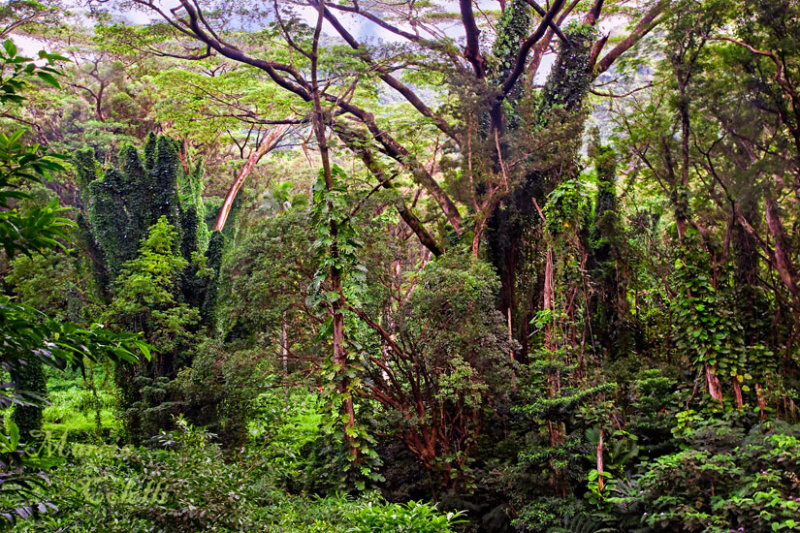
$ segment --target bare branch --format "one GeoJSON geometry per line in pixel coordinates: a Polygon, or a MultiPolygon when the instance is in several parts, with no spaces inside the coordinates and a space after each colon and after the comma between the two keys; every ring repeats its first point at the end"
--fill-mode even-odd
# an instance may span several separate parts
{"type": "MultiPolygon", "coordinates": [[[[367,52],[365,47],[352,36],[329,9],[325,8],[324,11],[326,19],[330,22],[346,42],[355,50],[362,50],[360,56],[367,64],[371,65],[385,83],[394,89],[399,93],[421,113],[428,118],[444,133],[454,139],[455,134],[449,124],[441,117],[435,114],[409,87],[387,72],[384,68],[377,65],[367,52]]],[[[316,0],[311,1],[316,4],[316,0]]]]}
{"type": "Polygon", "coordinates": [[[337,4],[328,4],[329,8],[349,13],[356,14],[385,29],[410,41],[417,43],[421,42],[421,38],[417,35],[409,33],[362,9],[355,1],[353,6],[348,6],[337,4]]]}
{"type": "Polygon", "coordinates": [[[624,93],[620,94],[616,94],[611,91],[607,93],[600,92],[590,88],[589,92],[597,96],[611,98],[623,98],[631,95],[640,91],[645,90],[654,86],[652,82],[640,87],[636,88],[624,93]]]}
{"type": "Polygon", "coordinates": [[[464,56],[472,66],[477,78],[482,80],[485,76],[485,70],[486,64],[480,50],[479,41],[480,31],[475,20],[473,11],[472,0],[459,0],[462,22],[466,32],[466,47],[464,51],[464,56]]]}
{"type": "MultiPolygon", "coordinates": [[[[554,32],[564,43],[569,42],[567,38],[560,28],[557,21],[551,20],[548,24],[550,31],[554,32]]],[[[533,0],[525,0],[528,5],[532,7],[533,10],[543,18],[547,15],[547,11],[540,6],[533,0]]]]}
{"type": "Polygon", "coordinates": [[[665,11],[669,4],[669,0],[659,0],[659,2],[644,15],[632,32],[610,51],[595,65],[589,65],[589,69],[593,69],[595,76],[607,71],[610,67],[621,55],[632,47],[661,22],[660,15],[665,11]]]}

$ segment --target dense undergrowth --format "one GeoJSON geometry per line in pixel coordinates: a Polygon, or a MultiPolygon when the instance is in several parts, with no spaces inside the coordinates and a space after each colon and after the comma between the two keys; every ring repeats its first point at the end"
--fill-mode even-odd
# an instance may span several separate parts
{"type": "Polygon", "coordinates": [[[318,533],[392,531],[445,533],[465,521],[459,512],[442,513],[429,503],[411,501],[403,504],[388,504],[377,491],[353,497],[344,493],[321,496],[288,488],[315,483],[307,478],[313,474],[312,460],[302,450],[319,435],[321,412],[319,396],[304,391],[292,396],[287,405],[281,393],[265,393],[256,400],[259,415],[250,426],[246,445],[236,450],[221,450],[217,437],[180,419],[176,421],[177,429],[156,435],[143,447],[124,446],[119,421],[114,415],[115,398],[101,382],[93,388],[78,374],[68,377],[53,373],[49,382],[50,405],[44,410],[44,423],[29,451],[32,463],[45,468],[48,486],[32,497],[46,506],[37,520],[19,521],[13,531],[27,532],[78,531],[136,532],[205,531],[253,531],[314,532],[318,533]]]}
{"type": "Polygon", "coordinates": [[[385,1],[103,0],[74,15],[59,0],[11,0],[0,4],[0,531],[56,532],[649,533],[781,533],[800,530],[800,22],[797,0],[641,0],[457,2],[385,1]],[[351,34],[339,17],[362,18],[406,43],[351,34]],[[133,6],[158,19],[127,18],[133,6]],[[64,51],[30,53],[31,42],[64,51]]]}

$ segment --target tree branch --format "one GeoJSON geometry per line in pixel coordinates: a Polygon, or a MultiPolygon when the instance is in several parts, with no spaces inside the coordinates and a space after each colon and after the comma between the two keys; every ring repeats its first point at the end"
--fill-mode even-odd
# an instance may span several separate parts
{"type": "Polygon", "coordinates": [[[563,6],[565,0],[555,0],[550,9],[543,18],[538,27],[521,45],[515,61],[515,65],[504,82],[501,87],[502,97],[504,97],[509,93],[524,70],[525,63],[530,49],[542,38],[553,19],[563,6]]]}
{"type": "Polygon", "coordinates": [[[482,56],[480,49],[479,42],[480,31],[475,20],[472,3],[472,0],[459,0],[462,21],[466,34],[466,47],[464,51],[464,56],[472,66],[477,78],[482,80],[485,76],[485,60],[482,56]]]}
{"type": "Polygon", "coordinates": [[[606,71],[621,55],[632,47],[660,23],[659,16],[665,11],[669,4],[669,0],[659,0],[657,4],[641,18],[639,22],[632,32],[607,54],[595,65],[589,65],[589,69],[593,69],[595,77],[606,71]]]}
{"type": "MultiPolygon", "coordinates": [[[[326,18],[348,44],[355,50],[361,50],[360,56],[362,60],[373,68],[384,82],[399,93],[423,115],[431,120],[443,133],[455,139],[453,130],[447,122],[441,117],[435,114],[409,87],[387,72],[386,70],[375,63],[368,53],[365,46],[357,41],[344,27],[338,19],[328,8],[324,9],[326,18]]],[[[317,0],[311,0],[315,5],[317,0]]]]}
{"type": "MultiPolygon", "coordinates": [[[[548,24],[551,31],[555,33],[564,43],[569,43],[567,38],[560,28],[557,21],[551,20],[548,24]]],[[[528,5],[539,15],[544,18],[548,12],[540,6],[533,0],[525,0],[528,5]]]]}

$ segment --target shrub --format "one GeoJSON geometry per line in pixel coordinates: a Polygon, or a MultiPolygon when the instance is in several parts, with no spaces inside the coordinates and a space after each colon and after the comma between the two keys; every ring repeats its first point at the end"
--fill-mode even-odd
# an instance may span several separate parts
{"type": "MultiPolygon", "coordinates": [[[[632,517],[633,521],[648,527],[647,531],[676,531],[714,533],[725,533],[743,528],[749,533],[762,533],[800,529],[800,477],[800,426],[781,423],[763,423],[751,429],[748,435],[729,448],[716,439],[705,446],[695,438],[690,448],[658,458],[642,467],[643,474],[632,483],[622,482],[613,487],[611,501],[620,517],[632,517]]],[[[706,435],[706,427],[714,423],[697,422],[704,431],[697,431],[697,435],[706,435]]]]}
{"type": "Polygon", "coordinates": [[[402,504],[374,505],[370,503],[358,510],[354,515],[355,526],[346,531],[353,533],[446,533],[454,531],[451,526],[467,521],[459,519],[461,512],[451,512],[444,514],[438,512],[435,505],[419,502],[412,501],[402,504]]]}

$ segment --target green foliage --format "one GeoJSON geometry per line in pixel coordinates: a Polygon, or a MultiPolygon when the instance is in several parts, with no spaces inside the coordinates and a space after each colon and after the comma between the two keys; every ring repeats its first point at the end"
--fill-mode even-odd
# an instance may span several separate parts
{"type": "Polygon", "coordinates": [[[769,354],[763,354],[764,349],[747,349],[745,345],[744,332],[727,280],[722,280],[714,287],[714,281],[703,270],[708,267],[704,255],[686,250],[687,257],[676,260],[676,279],[680,292],[673,302],[675,310],[674,332],[678,349],[689,357],[695,367],[701,372],[710,368],[724,380],[736,380],[744,392],[751,391],[754,379],[747,369],[755,366],[748,364],[747,357],[751,352],[763,365],[769,358],[769,354]]]}
{"type": "Polygon", "coordinates": [[[419,281],[420,290],[414,292],[408,303],[407,315],[401,319],[401,334],[406,335],[410,344],[418,346],[419,363],[434,371],[433,383],[438,401],[457,403],[473,410],[490,403],[503,401],[512,373],[509,362],[510,347],[504,330],[502,317],[492,308],[498,285],[497,277],[485,262],[453,256],[428,264],[419,281]],[[462,268],[465,263],[469,265],[468,269],[462,268]]]}
{"type": "MultiPolygon", "coordinates": [[[[526,68],[541,60],[548,77],[526,72],[497,108],[498,89],[539,20],[531,1],[508,0],[498,12],[473,3],[482,51],[469,68],[457,41],[441,23],[461,18],[426,0],[399,9],[377,2],[329,4],[327,16],[366,16],[419,35],[407,46],[373,39],[356,49],[322,38],[317,58],[332,158],[332,183],[314,174],[306,139],[308,103],[288,99],[283,88],[310,90],[306,83],[313,30],[292,2],[276,2],[283,20],[269,18],[270,3],[222,2],[203,19],[237,52],[274,63],[285,87],[269,82],[271,73],[216,54],[191,62],[150,55],[204,54],[171,24],[130,27],[93,11],[95,26],[62,34],[81,61],[60,75],[55,54],[24,59],[10,40],[0,50],[1,121],[30,124],[33,129],[0,135],[0,363],[8,377],[0,396],[9,424],[0,437],[0,521],[36,517],[15,527],[21,531],[469,531],[526,532],[789,531],[798,529],[798,315],[797,163],[800,159],[798,9],[794,0],[713,0],[564,2],[551,27],[528,54],[526,68]],[[224,235],[207,229],[219,196],[272,125],[287,118],[293,128],[251,174],[224,235]],[[639,38],[636,61],[598,74],[600,63],[639,38]],[[344,320],[346,363],[330,361],[333,316],[344,320]],[[76,203],[81,243],[68,250],[69,215],[53,199],[76,203]],[[422,226],[447,250],[434,258],[413,236],[422,226]],[[440,208],[444,194],[455,200],[462,228],[446,223],[440,208]],[[380,77],[394,89],[417,91],[420,101],[398,103],[394,91],[382,91],[380,77]],[[44,374],[51,377],[43,431],[37,432],[44,374]],[[603,125],[583,158],[585,120],[603,125]],[[68,163],[45,147],[75,151],[76,190],[68,163]],[[356,425],[339,409],[353,398],[356,425]],[[470,257],[460,247],[483,229],[470,257]],[[53,379],[54,369],[69,365],[74,373],[53,379]]],[[[0,5],[0,25],[16,33],[16,13],[33,13],[26,30],[52,11],[33,1],[0,5]]]]}
{"type": "Polygon", "coordinates": [[[89,443],[114,441],[119,437],[121,426],[116,411],[116,391],[113,386],[113,367],[89,364],[85,372],[68,372],[56,374],[52,371],[48,380],[48,404],[43,411],[43,426],[38,438],[45,443],[57,439],[68,440],[72,443],[79,442],[89,443]]]}
{"type": "Polygon", "coordinates": [[[72,222],[63,216],[65,211],[59,208],[57,202],[51,202],[47,206],[29,209],[23,216],[14,203],[29,199],[30,195],[24,189],[25,184],[49,177],[52,172],[63,170],[64,157],[42,150],[38,145],[28,146],[21,140],[26,130],[18,130],[8,137],[0,132],[0,210],[0,244],[8,258],[20,253],[28,255],[48,249],[61,247],[68,228],[72,226],[72,222]]]}
{"type": "Polygon", "coordinates": [[[78,152],[76,165],[89,212],[88,232],[96,240],[103,257],[100,267],[110,272],[112,297],[103,318],[119,330],[142,332],[159,354],[150,364],[119,369],[117,377],[129,435],[139,441],[170,425],[170,418],[181,408],[179,383],[172,383],[181,369],[191,366],[193,348],[203,340],[197,334],[203,324],[210,325],[216,294],[217,281],[224,247],[224,238],[219,234],[210,236],[206,221],[205,203],[201,195],[203,187],[202,164],[197,164],[187,173],[179,160],[180,145],[172,139],[150,134],[146,140],[143,157],[133,146],[125,146],[118,156],[119,168],[108,170],[98,179],[98,165],[90,151],[78,152]]]}
{"type": "MultiPolygon", "coordinates": [[[[307,289],[316,271],[316,265],[308,252],[312,245],[312,229],[308,214],[301,212],[290,212],[260,220],[242,236],[241,240],[224,259],[222,282],[219,297],[219,308],[220,328],[227,334],[236,328],[239,335],[246,332],[256,335],[266,332],[275,340],[278,336],[284,311],[292,313],[303,306],[307,293],[307,289]],[[293,234],[293,239],[284,239],[287,234],[293,234]]],[[[291,315],[289,319],[291,337],[295,339],[293,351],[307,354],[315,332],[314,325],[306,322],[301,330],[291,315]]]]}
{"type": "Polygon", "coordinates": [[[154,449],[107,446],[75,445],[64,451],[66,463],[50,474],[52,499],[59,509],[36,521],[21,523],[17,530],[27,532],[60,529],[93,530],[101,523],[107,531],[135,533],[156,530],[181,532],[200,531],[247,531],[274,530],[291,532],[394,531],[401,524],[407,532],[450,531],[448,524],[458,524],[458,513],[440,514],[431,505],[413,502],[407,505],[379,504],[374,497],[360,501],[342,497],[312,498],[288,495],[274,486],[271,478],[265,475],[260,458],[255,455],[242,455],[227,463],[225,454],[213,441],[213,435],[178,418],[175,431],[161,433],[153,439],[154,449]],[[391,525],[394,529],[368,529],[391,525]]]}
{"type": "MultiPolygon", "coordinates": [[[[499,23],[496,37],[492,49],[492,79],[497,84],[501,84],[509,75],[516,60],[520,43],[530,34],[531,20],[531,8],[524,0],[513,0],[506,8],[499,23]]],[[[505,115],[509,123],[509,128],[515,128],[519,120],[518,110],[516,108],[524,95],[524,91],[520,84],[516,84],[511,93],[503,103],[505,115]]]]}
{"type": "Polygon", "coordinates": [[[37,79],[59,90],[60,86],[57,77],[61,73],[53,66],[60,62],[69,61],[66,57],[55,54],[51,54],[44,51],[39,52],[38,59],[47,61],[46,65],[38,64],[34,59],[19,55],[19,51],[13,40],[7,39],[2,44],[0,51],[0,106],[5,106],[9,104],[19,104],[25,102],[25,97],[22,93],[28,89],[31,79],[37,79]]]}
{"type": "Polygon", "coordinates": [[[130,145],[123,148],[119,156],[122,168],[108,170],[102,177],[98,177],[91,151],[78,152],[76,163],[80,182],[89,205],[89,217],[92,232],[106,260],[108,269],[115,278],[119,274],[125,262],[135,258],[141,241],[146,238],[150,227],[163,216],[183,236],[179,229],[181,203],[178,190],[178,155],[173,141],[165,137],[156,138],[151,135],[148,139],[148,147],[144,165],[136,149],[130,145]]]}
{"type": "MultiPolygon", "coordinates": [[[[338,487],[339,479],[330,479],[334,475],[327,455],[317,456],[324,450],[318,441],[322,430],[321,423],[325,415],[322,400],[316,392],[312,393],[302,388],[292,388],[288,400],[277,387],[260,394],[250,404],[249,439],[253,450],[263,461],[261,468],[276,484],[292,492],[308,491],[315,492],[331,486],[338,487]]],[[[266,383],[277,383],[279,376],[272,374],[265,378],[266,383]]]]}
{"type": "Polygon", "coordinates": [[[411,501],[404,504],[373,505],[369,503],[354,513],[355,526],[348,529],[349,533],[386,533],[393,532],[416,533],[446,533],[454,531],[451,526],[467,522],[459,519],[462,513],[452,512],[445,514],[437,513],[435,506],[420,502],[411,501]]]}
{"type": "Polygon", "coordinates": [[[338,299],[340,295],[331,290],[325,291],[323,285],[332,269],[352,277],[356,285],[365,279],[363,269],[356,268],[359,262],[358,249],[362,246],[356,229],[352,223],[351,210],[354,200],[345,185],[346,173],[338,165],[331,168],[333,183],[333,187],[328,190],[321,170],[313,189],[314,199],[311,212],[311,221],[318,237],[313,243],[313,248],[317,256],[318,268],[311,286],[311,293],[309,303],[313,306],[322,306],[338,299]]]}
{"type": "Polygon", "coordinates": [[[551,235],[558,236],[572,231],[568,228],[576,229],[585,225],[585,221],[590,212],[591,205],[586,183],[577,179],[564,181],[553,190],[548,197],[548,201],[543,210],[547,221],[546,228],[551,235]]]}
{"type": "Polygon", "coordinates": [[[169,306],[176,303],[175,294],[179,273],[189,264],[183,257],[174,254],[177,247],[178,233],[168,222],[166,217],[161,217],[150,229],[149,235],[142,242],[137,256],[124,264],[121,269],[121,276],[118,282],[117,299],[112,307],[114,312],[131,315],[142,312],[145,308],[169,306]]]}
{"type": "MultiPolygon", "coordinates": [[[[695,271],[681,275],[687,286],[688,297],[679,299],[676,325],[677,343],[679,348],[691,356],[695,364],[700,368],[707,363],[719,368],[724,375],[738,370],[739,362],[743,348],[740,331],[733,319],[733,309],[725,302],[718,302],[718,292],[711,286],[708,278],[700,275],[695,271]]],[[[681,264],[679,270],[680,273],[683,265],[681,264]]]]}
{"type": "Polygon", "coordinates": [[[800,444],[797,427],[780,424],[761,424],[753,428],[746,437],[741,434],[732,438],[729,447],[721,447],[713,442],[703,443],[700,431],[689,438],[693,447],[662,457],[644,466],[642,477],[636,479],[633,489],[623,494],[612,487],[612,493],[618,494],[609,499],[623,516],[629,515],[651,531],[671,531],[678,527],[683,531],[723,532],[744,527],[747,531],[764,532],[791,530],[797,527],[796,519],[800,503],[795,496],[799,487],[795,472],[800,464],[800,444]]]}
{"type": "MultiPolygon", "coordinates": [[[[0,335],[2,342],[0,361],[13,379],[13,383],[4,385],[0,394],[0,402],[5,407],[16,404],[7,432],[0,434],[2,461],[0,465],[0,494],[2,509],[0,516],[5,523],[13,523],[18,518],[28,518],[54,509],[51,505],[38,500],[37,493],[47,482],[46,476],[33,470],[39,466],[30,461],[20,437],[29,438],[41,425],[41,403],[46,389],[42,368],[43,363],[60,367],[68,364],[82,368],[87,360],[135,360],[134,349],[149,357],[149,347],[133,335],[112,335],[96,324],[84,329],[73,323],[56,321],[27,305],[15,303],[5,295],[0,300],[0,335]]],[[[23,213],[12,203],[31,199],[30,195],[20,189],[27,184],[50,176],[51,172],[63,170],[62,156],[49,154],[36,146],[27,146],[21,141],[24,131],[18,131],[10,136],[0,134],[0,243],[8,259],[19,253],[30,255],[64,247],[61,240],[66,237],[65,229],[73,224],[61,216],[62,212],[55,201],[42,208],[32,208],[23,213]]],[[[6,41],[0,54],[2,67],[0,106],[23,101],[19,92],[26,87],[24,78],[36,75],[41,80],[57,88],[59,84],[53,76],[52,66],[39,67],[30,59],[18,56],[16,47],[12,41],[6,41]]],[[[42,52],[39,57],[47,60],[49,65],[64,58],[42,52]]]]}
{"type": "Polygon", "coordinates": [[[568,41],[560,52],[553,68],[553,72],[549,77],[540,100],[538,113],[542,120],[554,110],[562,108],[568,111],[579,110],[592,79],[591,73],[587,68],[588,61],[592,50],[592,46],[597,36],[597,29],[592,26],[584,25],[573,21],[563,31],[568,41]]]}
{"type": "Polygon", "coordinates": [[[31,468],[38,466],[31,459],[29,451],[23,447],[19,429],[13,421],[7,423],[4,433],[0,431],[0,499],[0,525],[12,525],[20,519],[25,520],[56,509],[52,504],[39,499],[39,491],[48,484],[48,477],[41,472],[33,472],[31,468]]]}
{"type": "Polygon", "coordinates": [[[366,356],[364,363],[368,377],[366,383],[394,402],[381,401],[385,412],[384,429],[414,444],[412,450],[425,467],[439,478],[446,489],[461,487],[469,490],[475,487],[470,468],[472,452],[491,413],[508,402],[514,383],[514,372],[510,354],[513,349],[502,317],[494,307],[498,280],[490,266],[482,261],[453,253],[429,263],[420,275],[417,288],[393,318],[397,328],[396,345],[381,355],[366,356]]]}
{"type": "Polygon", "coordinates": [[[10,373],[16,388],[30,394],[35,403],[24,405],[16,405],[11,418],[18,428],[21,438],[25,441],[29,440],[32,433],[42,428],[42,403],[46,401],[47,387],[43,363],[38,359],[32,359],[27,361],[21,361],[19,365],[12,369],[10,373]]]}
{"type": "Polygon", "coordinates": [[[138,256],[122,265],[120,274],[115,283],[115,297],[105,314],[105,320],[119,328],[143,332],[146,339],[152,343],[157,354],[140,376],[132,366],[119,369],[117,378],[122,394],[122,404],[126,411],[127,424],[132,437],[137,440],[152,434],[169,422],[170,413],[163,404],[168,394],[163,387],[179,368],[187,364],[179,359],[183,353],[195,340],[193,335],[200,318],[198,310],[178,301],[179,276],[189,263],[176,252],[178,245],[178,234],[163,215],[151,229],[148,237],[142,243],[138,256]]]}

